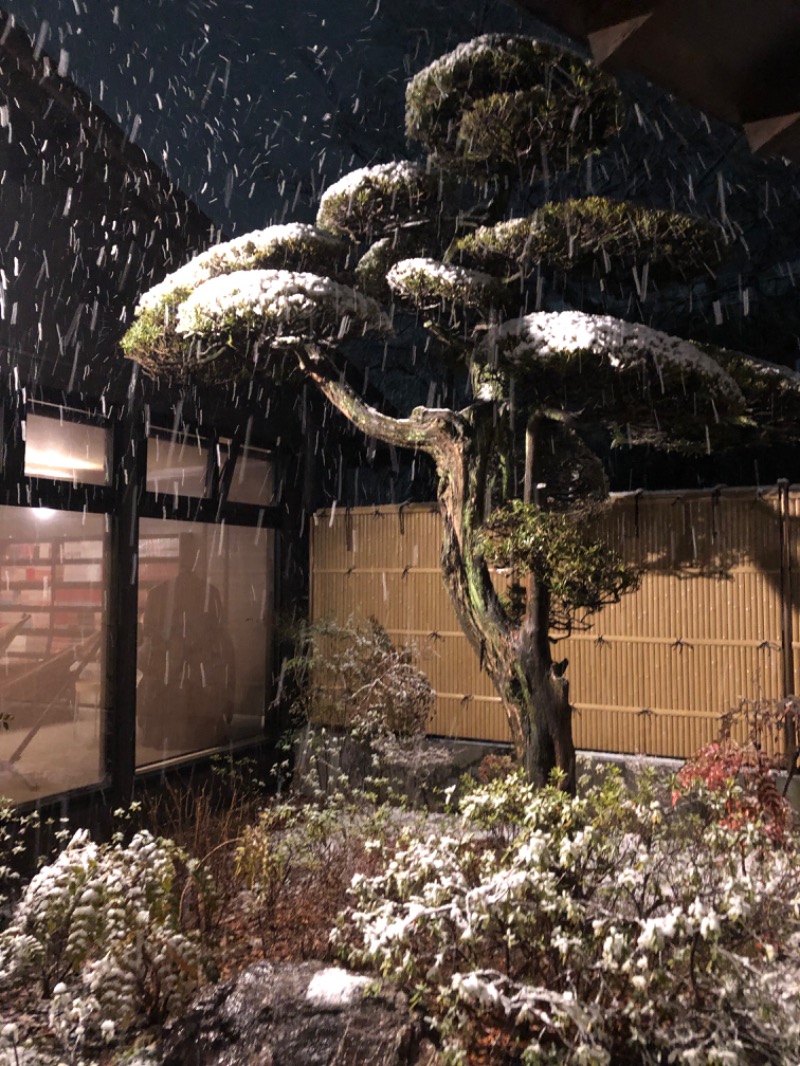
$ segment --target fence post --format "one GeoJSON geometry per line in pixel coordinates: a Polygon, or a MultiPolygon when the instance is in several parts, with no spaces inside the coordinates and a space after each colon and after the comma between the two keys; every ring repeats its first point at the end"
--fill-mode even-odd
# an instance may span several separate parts
{"type": "MultiPolygon", "coordinates": [[[[782,694],[785,700],[794,694],[792,574],[792,563],[789,530],[790,509],[789,507],[789,479],[781,479],[777,482],[779,505],[780,572],[781,608],[782,684],[782,694]]],[[[797,739],[794,720],[788,716],[785,726],[785,741],[790,770],[795,763],[797,756],[797,739]]]]}
{"type": "Polygon", "coordinates": [[[109,608],[110,638],[107,665],[107,676],[109,715],[107,738],[107,760],[114,806],[128,807],[133,797],[135,773],[138,619],[139,504],[144,485],[146,446],[146,436],[134,378],[128,407],[122,419],[114,425],[113,456],[115,476],[115,512],[112,525],[109,608]]]}

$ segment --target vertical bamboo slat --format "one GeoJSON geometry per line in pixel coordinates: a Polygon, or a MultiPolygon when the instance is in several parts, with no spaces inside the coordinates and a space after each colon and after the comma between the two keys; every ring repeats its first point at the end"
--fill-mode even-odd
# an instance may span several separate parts
{"type": "MultiPolygon", "coordinates": [[[[774,700],[783,696],[783,597],[789,596],[794,691],[800,690],[800,490],[788,491],[787,538],[782,575],[779,492],[727,489],[710,493],[638,493],[615,497],[598,531],[631,563],[643,568],[642,588],[594,617],[592,627],[559,641],[556,656],[568,658],[577,744],[580,748],[685,758],[717,735],[721,716],[744,700],[774,700]]],[[[438,695],[431,733],[477,739],[509,740],[503,708],[456,620],[439,572],[441,525],[435,504],[318,512],[312,533],[312,618],[375,616],[396,641],[413,643],[438,695]]]]}

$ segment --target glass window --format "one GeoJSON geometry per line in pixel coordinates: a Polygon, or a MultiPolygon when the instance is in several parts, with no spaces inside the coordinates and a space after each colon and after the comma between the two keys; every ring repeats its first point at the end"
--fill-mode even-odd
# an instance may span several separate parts
{"type": "Polygon", "coordinates": [[[171,437],[150,437],[147,443],[147,466],[146,489],[151,492],[176,496],[205,497],[209,456],[209,451],[196,436],[176,435],[171,437]]]}
{"type": "Polygon", "coordinates": [[[8,716],[9,731],[0,731],[0,793],[20,803],[102,781],[105,716],[104,687],[107,614],[106,603],[108,545],[105,515],[0,506],[0,714],[8,716]]]}
{"type": "MultiPolygon", "coordinates": [[[[239,451],[227,498],[231,502],[265,506],[273,502],[274,483],[272,458],[269,453],[260,449],[245,447],[239,451]]],[[[222,440],[220,444],[220,467],[227,459],[229,442],[222,440]]]]}
{"type": "Polygon", "coordinates": [[[262,736],[271,659],[272,531],[232,525],[215,525],[157,519],[140,520],[139,569],[140,608],[137,671],[137,766],[262,736]]]}
{"type": "Polygon", "coordinates": [[[109,479],[108,446],[108,430],[103,427],[60,419],[56,416],[28,412],[25,423],[25,476],[61,479],[98,485],[108,484],[109,479]]]}

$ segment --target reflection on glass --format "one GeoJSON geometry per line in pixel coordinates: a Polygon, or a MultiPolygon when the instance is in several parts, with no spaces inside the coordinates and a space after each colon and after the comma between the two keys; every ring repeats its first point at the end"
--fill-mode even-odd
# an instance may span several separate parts
{"type": "Polygon", "coordinates": [[[105,713],[102,680],[105,673],[105,649],[107,558],[106,520],[104,515],[0,506],[0,714],[8,715],[9,731],[0,732],[0,794],[21,802],[99,782],[103,777],[102,754],[105,713]]]}
{"type": "MultiPolygon", "coordinates": [[[[236,462],[227,497],[230,502],[265,506],[273,503],[273,464],[269,453],[255,448],[245,447],[240,450],[236,462]]],[[[228,442],[220,441],[221,466],[227,460],[228,442]]]]}
{"type": "Polygon", "coordinates": [[[174,436],[169,438],[153,437],[148,439],[146,489],[155,493],[203,498],[206,493],[206,484],[209,456],[208,448],[201,446],[196,437],[174,436]]]}
{"type": "Polygon", "coordinates": [[[150,519],[140,521],[140,615],[137,672],[137,766],[261,735],[268,683],[271,534],[263,529],[150,519]]]}
{"type": "Polygon", "coordinates": [[[25,425],[25,475],[101,485],[108,483],[108,431],[102,427],[67,421],[28,412],[25,425]]]}

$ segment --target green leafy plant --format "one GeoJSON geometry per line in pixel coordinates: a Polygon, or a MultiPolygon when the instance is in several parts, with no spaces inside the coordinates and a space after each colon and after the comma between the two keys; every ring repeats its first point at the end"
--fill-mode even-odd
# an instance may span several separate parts
{"type": "MultiPolygon", "coordinates": [[[[544,511],[535,505],[513,500],[492,512],[482,529],[481,547],[486,560],[491,566],[511,570],[511,596],[520,588],[527,574],[535,574],[550,595],[550,628],[568,631],[576,625],[584,625],[588,617],[610,603],[618,603],[622,595],[638,588],[640,572],[623,562],[618,554],[591,531],[592,510],[565,513],[544,511]]],[[[524,607],[524,596],[518,598],[524,607]]]]}

